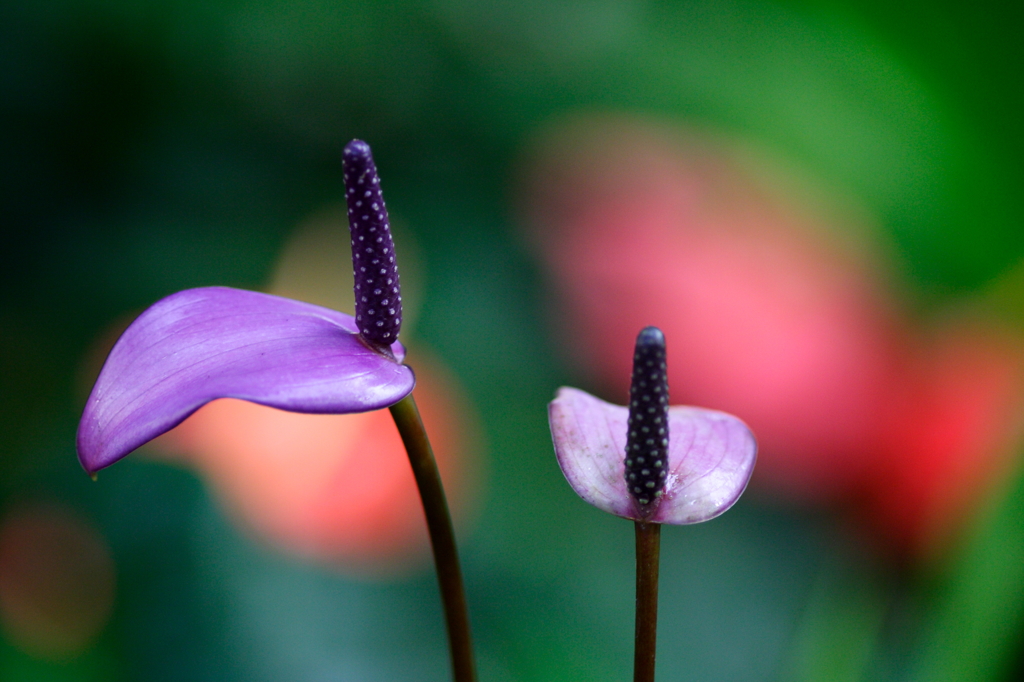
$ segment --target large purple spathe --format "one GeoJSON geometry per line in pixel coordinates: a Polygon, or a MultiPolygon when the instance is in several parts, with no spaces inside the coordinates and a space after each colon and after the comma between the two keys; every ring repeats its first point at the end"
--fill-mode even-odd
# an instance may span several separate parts
{"type": "Polygon", "coordinates": [[[157,302],[132,323],[113,347],[87,402],[77,435],[78,456],[84,468],[91,473],[109,465],[150,440],[173,428],[205,403],[220,398],[237,398],[289,411],[311,413],[352,413],[374,410],[396,403],[411,392],[416,382],[412,370],[401,364],[405,350],[398,342],[390,346],[395,360],[367,346],[358,336],[353,317],[318,306],[261,293],[220,287],[181,291],[157,302]]]}
{"type": "Polygon", "coordinates": [[[562,471],[573,490],[586,501],[602,510],[633,520],[665,524],[691,524],[708,520],[724,512],[738,500],[751,476],[756,458],[756,442],[749,428],[738,418],[722,412],[687,406],[670,407],[668,413],[670,440],[668,448],[668,472],[662,496],[652,504],[643,508],[629,493],[623,473],[627,438],[628,408],[610,404],[577,389],[562,387],[549,406],[549,419],[556,455],[562,471]]]}

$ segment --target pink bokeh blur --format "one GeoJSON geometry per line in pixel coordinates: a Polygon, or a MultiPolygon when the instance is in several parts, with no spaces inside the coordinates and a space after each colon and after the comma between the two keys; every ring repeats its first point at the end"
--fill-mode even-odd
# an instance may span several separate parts
{"type": "Polygon", "coordinates": [[[855,211],[828,211],[792,190],[793,184],[772,176],[729,145],[675,129],[618,117],[593,117],[558,125],[540,137],[526,167],[524,202],[529,235],[555,291],[559,331],[584,374],[611,399],[621,401],[628,389],[632,339],[642,326],[657,325],[667,336],[672,401],[727,410],[747,421],[759,439],[761,451],[753,482],[754,490],[787,502],[849,509],[892,546],[916,551],[940,545],[1005,466],[1020,416],[1022,342],[979,315],[952,314],[927,332],[914,325],[903,309],[884,257],[855,211]]]}

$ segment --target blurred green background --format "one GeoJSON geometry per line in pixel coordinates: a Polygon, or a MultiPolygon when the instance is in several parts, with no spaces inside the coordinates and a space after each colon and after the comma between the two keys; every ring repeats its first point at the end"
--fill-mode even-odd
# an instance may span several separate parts
{"type": "MultiPolygon", "coordinates": [[[[313,211],[341,200],[340,148],[354,136],[372,143],[391,209],[417,237],[426,280],[416,333],[460,378],[481,416],[489,470],[478,516],[460,536],[482,680],[628,680],[632,647],[632,529],[585,505],[565,485],[552,454],[544,407],[558,385],[579,383],[547,326],[544,282],[518,231],[515,194],[517,167],[532,135],[560,115],[586,110],[635,112],[708,128],[764,149],[864,205],[880,225],[916,315],[986,289],[1024,256],[1020,18],[1003,5],[863,0],[829,2],[435,1],[383,3],[312,0],[229,2],[91,0],[0,4],[0,513],[40,502],[69,508],[105,540],[117,575],[113,611],[93,639],[72,653],[52,655],[20,645],[9,623],[0,635],[0,680],[445,680],[448,672],[435,580],[428,566],[408,576],[377,581],[301,561],[251,541],[234,527],[197,477],[181,469],[131,457],[89,482],[76,461],[73,436],[84,399],[83,357],[112,322],[182,288],[210,285],[263,288],[289,232],[313,211]]],[[[982,509],[973,531],[939,561],[909,569],[873,552],[833,516],[750,498],[710,524],[664,531],[659,669],[662,680],[1010,680],[1020,675],[1024,601],[1024,487],[1008,481],[982,509]]],[[[1011,301],[1001,310],[1011,320],[1020,312],[1011,301]]]]}

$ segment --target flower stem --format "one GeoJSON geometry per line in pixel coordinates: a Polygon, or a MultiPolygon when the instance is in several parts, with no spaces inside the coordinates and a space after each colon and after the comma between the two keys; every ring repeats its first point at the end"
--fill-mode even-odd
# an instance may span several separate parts
{"type": "Polygon", "coordinates": [[[476,677],[466,600],[451,518],[436,461],[413,396],[409,395],[389,408],[405,446],[420,493],[429,531],[440,588],[448,633],[454,682],[474,682],[476,677]]]}
{"type": "Polygon", "coordinates": [[[636,602],[634,682],[653,682],[655,674],[655,659],[660,541],[660,524],[636,521],[636,602]]]}

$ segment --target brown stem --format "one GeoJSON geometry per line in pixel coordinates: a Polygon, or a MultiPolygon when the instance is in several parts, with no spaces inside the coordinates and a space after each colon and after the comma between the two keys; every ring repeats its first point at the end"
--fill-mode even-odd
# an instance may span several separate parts
{"type": "Polygon", "coordinates": [[[454,682],[474,682],[476,677],[466,601],[452,522],[436,461],[413,396],[409,394],[406,398],[391,406],[390,410],[406,449],[419,490],[426,517],[438,577],[448,633],[454,682]]]}
{"type": "Polygon", "coordinates": [[[660,524],[636,521],[636,602],[634,682],[653,682],[655,674],[655,660],[660,540],[660,524]]]}

